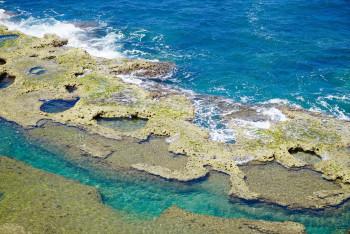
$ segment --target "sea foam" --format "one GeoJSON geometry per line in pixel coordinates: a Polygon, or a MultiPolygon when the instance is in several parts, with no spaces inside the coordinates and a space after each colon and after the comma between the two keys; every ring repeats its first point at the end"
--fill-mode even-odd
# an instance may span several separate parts
{"type": "Polygon", "coordinates": [[[85,50],[93,56],[107,58],[111,59],[114,58],[122,57],[122,53],[118,52],[119,47],[116,43],[123,37],[122,33],[113,31],[107,32],[104,36],[98,37],[93,33],[100,25],[83,28],[72,23],[59,21],[53,18],[49,18],[41,19],[30,16],[30,17],[23,19],[19,19],[14,15],[10,14],[3,9],[0,9],[0,24],[5,25],[10,30],[18,31],[31,36],[42,37],[46,34],[55,34],[64,39],[68,39],[68,46],[72,47],[81,48],[85,50]]]}
{"type": "Polygon", "coordinates": [[[271,119],[270,120],[278,122],[281,121],[286,121],[287,119],[287,117],[278,109],[274,107],[270,107],[272,108],[259,108],[258,107],[257,112],[262,114],[263,115],[267,116],[271,119]]]}

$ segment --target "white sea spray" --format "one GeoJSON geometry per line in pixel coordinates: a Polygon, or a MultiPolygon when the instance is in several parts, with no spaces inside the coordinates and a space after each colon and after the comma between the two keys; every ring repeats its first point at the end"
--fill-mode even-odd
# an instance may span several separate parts
{"type": "Polygon", "coordinates": [[[287,119],[287,117],[278,109],[274,107],[268,108],[262,107],[257,109],[257,112],[268,117],[269,117],[270,120],[275,122],[286,121],[287,119]]]}
{"type": "Polygon", "coordinates": [[[98,25],[85,28],[80,27],[72,23],[59,21],[53,18],[49,18],[41,19],[30,16],[30,17],[23,19],[17,19],[2,9],[0,9],[0,24],[4,25],[11,30],[19,31],[28,35],[38,37],[42,37],[46,34],[55,34],[64,39],[68,39],[68,46],[72,47],[81,48],[85,50],[93,56],[112,59],[113,58],[124,57],[119,51],[120,48],[117,43],[124,35],[119,31],[108,31],[105,36],[98,37],[92,32],[102,25],[98,25]]]}
{"type": "Polygon", "coordinates": [[[236,165],[243,165],[248,163],[253,160],[254,160],[254,157],[250,155],[245,155],[247,156],[236,156],[232,159],[235,161],[236,165]]]}

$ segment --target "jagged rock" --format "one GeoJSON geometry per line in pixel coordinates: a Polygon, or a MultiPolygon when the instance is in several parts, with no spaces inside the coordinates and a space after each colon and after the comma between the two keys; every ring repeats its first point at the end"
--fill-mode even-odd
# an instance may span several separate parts
{"type": "Polygon", "coordinates": [[[170,73],[174,71],[175,67],[175,65],[171,63],[163,62],[153,62],[142,60],[129,60],[119,64],[114,64],[110,66],[111,71],[115,74],[118,75],[130,75],[143,78],[152,79],[158,79],[162,80],[167,78],[170,74],[170,73]]]}

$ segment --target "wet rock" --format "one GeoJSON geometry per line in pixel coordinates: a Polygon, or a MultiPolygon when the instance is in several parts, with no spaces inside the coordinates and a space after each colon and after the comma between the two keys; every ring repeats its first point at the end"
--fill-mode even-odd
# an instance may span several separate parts
{"type": "Polygon", "coordinates": [[[95,118],[95,119],[99,125],[110,128],[120,131],[131,132],[129,131],[134,131],[139,129],[144,128],[147,123],[148,119],[139,118],[132,116],[124,118],[107,118],[100,116],[96,117],[95,118]]]}
{"type": "Polygon", "coordinates": [[[273,158],[286,167],[300,167],[309,165],[325,174],[329,174],[333,171],[333,176],[327,178],[340,178],[335,174],[338,174],[344,183],[350,178],[348,170],[341,166],[334,166],[332,171],[332,166],[325,165],[347,165],[349,161],[347,154],[344,150],[350,142],[350,123],[325,116],[313,114],[300,110],[286,109],[282,109],[289,120],[272,123],[270,127],[266,129],[256,128],[252,130],[238,125],[233,121],[230,126],[235,130],[237,143],[250,152],[257,159],[261,161],[268,161],[268,158],[273,158]],[[296,153],[310,153],[300,157],[296,153]]]}
{"type": "Polygon", "coordinates": [[[139,163],[132,165],[133,168],[138,170],[140,171],[144,171],[150,174],[162,177],[163,178],[170,180],[175,180],[183,182],[187,182],[195,180],[201,178],[205,177],[208,173],[208,171],[204,168],[200,169],[196,167],[196,170],[172,170],[168,168],[161,166],[155,165],[151,165],[144,163],[145,164],[139,163]]]}
{"type": "Polygon", "coordinates": [[[301,148],[291,148],[287,151],[290,153],[295,157],[298,159],[299,159],[311,166],[316,164],[317,163],[321,162],[321,157],[317,155],[314,151],[305,151],[301,148]]]}
{"type": "MultiPolygon", "coordinates": [[[[16,86],[12,89],[1,89],[0,96],[2,103],[0,116],[26,127],[34,126],[40,119],[50,118],[56,122],[82,127],[90,133],[113,139],[124,137],[132,137],[141,140],[147,139],[151,134],[171,138],[167,151],[184,155],[189,158],[184,169],[168,168],[164,165],[148,164],[143,161],[133,163],[134,167],[169,179],[192,180],[207,175],[209,167],[230,176],[231,189],[230,194],[235,194],[248,199],[255,199],[259,194],[254,192],[247,184],[244,174],[237,165],[251,160],[265,162],[274,160],[286,167],[299,167],[308,166],[322,173],[325,178],[336,181],[342,186],[341,190],[345,192],[350,181],[350,164],[349,153],[342,150],[350,145],[350,123],[303,111],[272,106],[263,106],[258,108],[244,107],[235,103],[227,103],[216,97],[210,97],[204,104],[216,103],[226,111],[225,121],[230,124],[236,139],[235,145],[211,141],[209,132],[191,123],[195,116],[195,108],[188,96],[178,91],[171,91],[159,82],[154,86],[145,88],[124,82],[119,76],[126,75],[141,77],[149,77],[157,79],[165,78],[174,68],[173,64],[152,62],[139,60],[119,59],[110,60],[92,57],[84,50],[64,47],[65,41],[53,36],[47,36],[42,39],[31,37],[21,34],[18,39],[4,44],[0,48],[1,57],[6,58],[6,64],[0,68],[6,67],[6,73],[16,75],[16,86]],[[120,131],[100,125],[96,122],[95,116],[111,118],[122,118],[128,116],[135,116],[148,120],[145,126],[133,130],[120,131]],[[52,113],[46,113],[40,110],[43,103],[39,100],[73,100],[78,93],[81,101],[73,108],[64,106],[63,112],[56,112],[54,106],[52,113]],[[40,63],[49,71],[40,79],[31,79],[25,71],[40,63]],[[322,161],[314,162],[288,151],[293,148],[299,148],[306,152],[313,151],[322,161]],[[269,122],[269,126],[264,129],[234,121],[240,118],[254,123],[269,122]],[[80,88],[74,93],[70,93],[64,85],[75,85],[80,88]],[[231,116],[228,112],[230,109],[237,110],[231,116]],[[46,60],[47,56],[56,56],[51,60],[46,60]],[[29,57],[36,53],[38,57],[29,57]]],[[[78,151],[103,156],[94,149],[83,148],[78,151]]],[[[12,32],[0,31],[8,34],[12,32]]]]}
{"type": "Polygon", "coordinates": [[[33,139],[36,139],[42,143],[47,145],[51,147],[54,147],[67,154],[76,157],[83,155],[96,158],[106,158],[114,152],[112,151],[118,150],[114,146],[116,142],[110,139],[105,138],[97,135],[91,134],[79,128],[66,126],[62,124],[56,123],[49,120],[40,120],[37,124],[35,128],[31,128],[25,133],[33,139]]]}
{"type": "Polygon", "coordinates": [[[283,167],[275,163],[270,163],[268,164],[244,166],[240,167],[245,174],[248,186],[251,190],[257,193],[259,199],[272,203],[276,203],[280,205],[295,209],[300,208],[305,208],[320,209],[336,205],[350,198],[350,190],[342,190],[342,187],[335,183],[323,179],[321,174],[308,169],[290,170],[283,167]],[[267,184],[266,181],[270,181],[267,184]]]}
{"type": "Polygon", "coordinates": [[[131,60],[124,63],[112,65],[110,69],[114,74],[119,75],[131,75],[137,77],[141,77],[151,79],[155,79],[164,80],[174,71],[175,67],[175,65],[171,63],[161,62],[153,62],[141,60],[131,60]]]}
{"type": "Polygon", "coordinates": [[[136,164],[145,164],[155,166],[160,166],[166,168],[170,170],[181,170],[185,168],[188,160],[187,156],[174,154],[168,151],[168,145],[165,141],[164,137],[153,137],[148,140],[141,143],[136,141],[132,138],[125,138],[114,143],[115,151],[110,155],[106,161],[110,163],[114,167],[132,168],[136,164]]]}
{"type": "Polygon", "coordinates": [[[56,36],[56,35],[51,34],[47,34],[43,37],[45,38],[40,39],[37,44],[33,45],[33,48],[37,49],[49,47],[61,47],[68,44],[68,40],[66,39],[62,39],[56,36]]]}
{"type": "MultiPolygon", "coordinates": [[[[232,219],[216,218],[208,216],[202,215],[198,215],[188,212],[182,210],[176,207],[172,207],[162,214],[160,218],[156,220],[154,225],[158,226],[163,225],[167,227],[167,228],[172,228],[172,230],[179,230],[181,229],[183,233],[243,233],[284,233],[288,234],[305,233],[303,225],[297,223],[289,222],[278,223],[270,222],[258,221],[254,221],[243,219],[232,219]]],[[[168,233],[173,233],[170,229],[168,233]]]]}
{"type": "Polygon", "coordinates": [[[136,233],[160,233],[229,233],[301,233],[305,231],[303,225],[292,222],[276,222],[256,221],[244,219],[227,219],[203,215],[198,215],[173,207],[167,210],[154,220],[140,220],[134,217],[132,222],[126,221],[125,212],[111,209],[101,203],[100,197],[95,188],[80,184],[71,180],[35,169],[24,164],[5,157],[0,157],[0,175],[1,179],[0,189],[10,196],[0,205],[0,212],[6,212],[6,216],[0,216],[0,233],[8,234],[43,233],[59,233],[63,231],[69,233],[136,233]],[[14,173],[21,170],[22,174],[14,173]]]}

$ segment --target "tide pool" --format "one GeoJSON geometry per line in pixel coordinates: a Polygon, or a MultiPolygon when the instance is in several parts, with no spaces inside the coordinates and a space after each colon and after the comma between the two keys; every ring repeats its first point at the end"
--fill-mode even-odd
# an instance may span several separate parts
{"type": "MultiPolygon", "coordinates": [[[[350,111],[350,6],[348,1],[341,0],[329,1],[295,1],[289,2],[278,0],[220,1],[200,0],[188,1],[183,0],[145,1],[116,0],[96,1],[81,0],[51,1],[8,0],[0,2],[0,23],[33,36],[42,36],[46,33],[55,33],[70,40],[68,46],[83,48],[93,55],[107,58],[124,57],[154,59],[176,62],[177,72],[165,83],[207,96],[216,95],[246,104],[271,103],[281,103],[301,106],[314,111],[321,111],[349,121],[350,111]]],[[[343,233],[350,229],[350,207],[348,203],[338,208],[322,212],[290,211],[277,206],[260,203],[246,203],[236,200],[229,200],[227,178],[223,175],[215,173],[205,180],[188,183],[171,182],[135,171],[114,171],[94,159],[86,157],[72,158],[66,153],[31,139],[24,130],[15,124],[0,119],[0,154],[22,161],[36,168],[68,178],[97,188],[105,204],[115,209],[123,211],[131,218],[151,219],[173,205],[195,213],[224,217],[258,219],[273,221],[294,221],[302,223],[306,226],[308,233],[343,233]]],[[[220,122],[221,106],[229,106],[210,98],[194,99],[197,110],[196,123],[208,129],[213,122],[220,122]]],[[[13,37],[0,40],[0,45],[13,37]]],[[[74,92],[74,87],[66,87],[68,91],[74,92]]]]}
{"type": "Polygon", "coordinates": [[[223,217],[257,219],[280,221],[288,220],[300,222],[306,225],[308,233],[327,233],[344,232],[350,228],[350,209],[348,203],[338,209],[312,213],[301,211],[290,211],[276,206],[259,203],[245,203],[234,200],[230,201],[227,195],[228,187],[228,180],[222,175],[214,173],[208,179],[187,184],[167,181],[141,173],[130,171],[112,171],[93,160],[85,157],[68,161],[69,155],[65,155],[52,148],[32,140],[26,136],[25,130],[14,124],[1,119],[0,124],[0,155],[6,155],[14,159],[19,160],[39,169],[62,176],[66,178],[78,181],[83,184],[94,186],[100,192],[105,204],[129,214],[131,218],[138,218],[147,219],[158,216],[163,211],[173,205],[177,206],[192,212],[223,217]]]}

